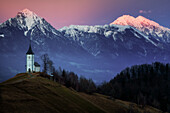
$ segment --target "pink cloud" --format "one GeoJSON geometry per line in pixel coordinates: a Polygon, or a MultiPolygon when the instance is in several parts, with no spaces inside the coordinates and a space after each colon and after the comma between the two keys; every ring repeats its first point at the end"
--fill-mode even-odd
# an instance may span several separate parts
{"type": "Polygon", "coordinates": [[[139,10],[139,13],[144,14],[152,13],[152,11],[150,10],[139,10]]]}

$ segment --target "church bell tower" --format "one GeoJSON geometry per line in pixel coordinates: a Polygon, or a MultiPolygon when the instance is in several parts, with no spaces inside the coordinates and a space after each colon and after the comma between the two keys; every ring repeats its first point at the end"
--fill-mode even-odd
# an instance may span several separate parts
{"type": "Polygon", "coordinates": [[[34,70],[34,54],[31,47],[31,41],[29,47],[29,48],[26,54],[26,72],[33,72],[34,70]]]}

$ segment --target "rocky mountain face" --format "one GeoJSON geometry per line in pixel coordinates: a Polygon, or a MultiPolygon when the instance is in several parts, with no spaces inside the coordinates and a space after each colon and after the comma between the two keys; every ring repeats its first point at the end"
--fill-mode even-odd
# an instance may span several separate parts
{"type": "Polygon", "coordinates": [[[162,43],[169,44],[170,42],[170,29],[162,26],[157,23],[142,16],[139,16],[135,18],[129,15],[124,15],[120,17],[110,24],[110,25],[114,25],[114,24],[118,25],[122,25],[124,26],[128,25],[133,27],[137,29],[146,35],[153,39],[155,39],[159,42],[164,42],[162,43]]]}
{"type": "Polygon", "coordinates": [[[43,50],[48,51],[52,50],[48,48],[54,48],[59,52],[63,52],[67,51],[68,52],[67,48],[61,48],[61,46],[71,46],[69,45],[73,46],[69,48],[71,48],[77,49],[76,44],[67,40],[67,38],[63,37],[61,33],[51,26],[45,19],[38,16],[34,13],[28,10],[29,9],[25,9],[22,11],[18,12],[18,13],[15,18],[12,18],[8,20],[0,25],[0,33],[1,39],[4,39],[4,41],[6,37],[10,37],[14,39],[16,44],[16,42],[21,42],[21,40],[26,40],[27,43],[26,44],[30,42],[27,40],[32,40],[33,42],[33,46],[41,46],[41,48],[36,48],[38,52],[43,50]],[[26,37],[24,38],[21,37],[26,37]],[[71,44],[66,44],[69,43],[71,44]]]}
{"type": "MultiPolygon", "coordinates": [[[[68,27],[64,27],[58,30],[54,28],[44,19],[38,16],[34,13],[26,9],[18,12],[16,17],[10,19],[0,25],[0,59],[1,57],[0,74],[4,76],[1,76],[1,81],[8,78],[11,73],[15,74],[19,72],[25,72],[25,54],[28,48],[30,40],[31,40],[33,48],[35,55],[35,61],[41,62],[40,56],[45,53],[48,53],[50,57],[53,61],[56,67],[62,66],[61,67],[67,70],[71,70],[79,74],[93,79],[94,81],[99,82],[113,78],[115,74],[119,72],[124,68],[131,65],[143,63],[147,63],[155,61],[167,62],[170,58],[169,51],[169,41],[170,37],[168,33],[168,28],[162,28],[162,34],[164,35],[159,35],[159,37],[155,37],[153,32],[148,31],[149,35],[144,29],[149,29],[149,26],[144,26],[140,29],[136,27],[132,24],[131,25],[127,24],[115,25],[116,23],[110,25],[98,26],[86,26],[72,25],[68,27]],[[167,30],[167,32],[163,32],[163,30],[167,30]],[[4,72],[7,75],[3,75],[4,72]]],[[[129,21],[133,20],[136,21],[129,16],[129,21]]],[[[155,34],[157,34],[157,30],[155,30],[155,34]]],[[[148,20],[151,24],[153,22],[148,20]]],[[[125,22],[120,19],[124,24],[125,22]]],[[[120,22],[116,24],[120,24],[120,22]]]]}
{"type": "MultiPolygon", "coordinates": [[[[96,57],[100,57],[107,55],[107,57],[112,57],[110,58],[114,59],[121,56],[123,57],[129,54],[130,56],[132,55],[141,56],[145,57],[150,56],[155,53],[155,51],[161,51],[163,47],[159,45],[153,41],[147,36],[142,33],[136,29],[130,26],[111,25],[97,26],[77,26],[71,25],[71,26],[60,29],[64,36],[73,41],[77,43],[92,55],[96,57]],[[153,50],[155,50],[154,51],[150,51],[153,50]]],[[[155,59],[158,57],[151,57],[155,59]]]]}

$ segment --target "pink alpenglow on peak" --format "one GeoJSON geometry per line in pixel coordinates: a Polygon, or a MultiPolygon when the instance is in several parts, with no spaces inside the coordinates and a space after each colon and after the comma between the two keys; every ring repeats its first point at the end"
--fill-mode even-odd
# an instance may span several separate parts
{"type": "Polygon", "coordinates": [[[159,27],[161,26],[157,23],[142,16],[138,16],[136,19],[136,21],[142,25],[143,26],[153,26],[158,28],[159,27]]]}
{"type": "Polygon", "coordinates": [[[157,23],[142,16],[139,16],[135,18],[132,16],[128,15],[124,15],[120,17],[110,24],[110,25],[114,24],[117,25],[121,25],[125,26],[128,25],[133,27],[137,29],[147,35],[151,34],[152,35],[156,36],[157,37],[164,37],[162,36],[167,35],[168,38],[167,32],[168,33],[170,33],[170,29],[167,28],[162,26],[157,23]]]}
{"type": "Polygon", "coordinates": [[[137,16],[139,17],[135,18],[132,16],[128,15],[124,15],[118,18],[118,19],[111,23],[111,24],[122,25],[124,26],[127,25],[138,28],[143,27],[150,27],[148,26],[152,27],[153,27],[153,26],[157,28],[161,26],[157,23],[142,16],[137,16]]]}
{"type": "Polygon", "coordinates": [[[19,11],[17,15],[21,15],[25,17],[30,17],[37,16],[37,15],[28,9],[24,9],[21,11],[19,11]]]}
{"type": "Polygon", "coordinates": [[[121,25],[126,26],[124,25],[128,25],[132,26],[135,21],[135,18],[132,16],[128,15],[124,15],[118,18],[118,19],[111,23],[112,24],[121,25]]]}
{"type": "Polygon", "coordinates": [[[41,25],[43,23],[42,18],[38,16],[33,12],[28,9],[23,9],[23,10],[18,12],[15,18],[16,18],[18,23],[23,29],[24,26],[27,30],[27,31],[34,27],[36,25],[41,25]]]}
{"type": "Polygon", "coordinates": [[[163,30],[163,31],[167,30],[169,31],[170,29],[166,28],[162,26],[161,26],[157,23],[142,16],[139,16],[135,18],[135,17],[128,15],[124,15],[120,17],[115,20],[115,21],[109,24],[112,25],[112,24],[119,25],[124,25],[122,26],[128,25],[136,28],[142,31],[142,29],[147,28],[151,30],[151,29],[154,30],[152,29],[157,29],[157,31],[163,30]]]}

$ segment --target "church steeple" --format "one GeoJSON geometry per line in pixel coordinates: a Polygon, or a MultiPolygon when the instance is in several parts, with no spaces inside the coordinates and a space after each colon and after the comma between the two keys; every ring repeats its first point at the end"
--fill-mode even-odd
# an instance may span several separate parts
{"type": "Polygon", "coordinates": [[[36,62],[34,62],[34,54],[31,47],[31,39],[30,41],[29,48],[26,54],[26,72],[30,73],[35,72],[40,72],[40,65],[36,62]]]}
{"type": "Polygon", "coordinates": [[[26,54],[34,54],[31,47],[31,39],[30,42],[29,48],[26,54]]]}
{"type": "Polygon", "coordinates": [[[31,47],[31,39],[30,42],[29,48],[26,54],[26,71],[29,72],[34,72],[34,54],[31,47]]]}

